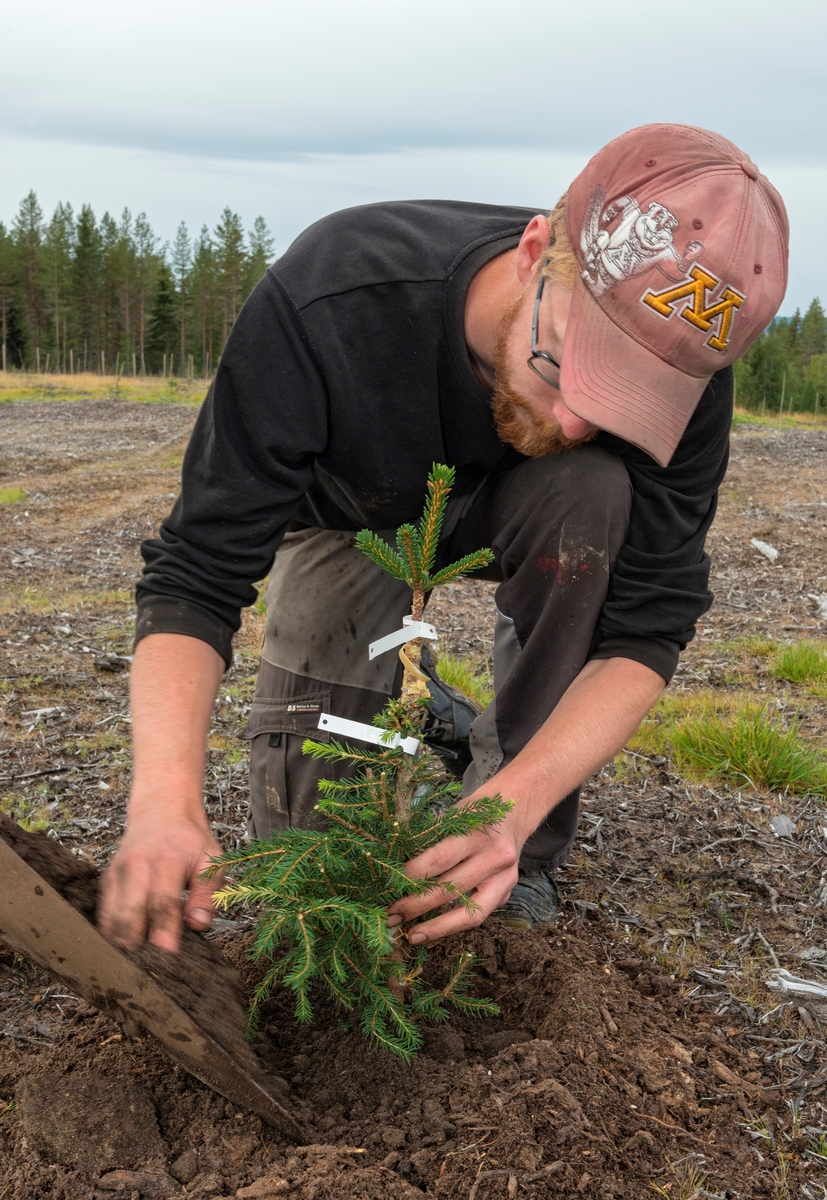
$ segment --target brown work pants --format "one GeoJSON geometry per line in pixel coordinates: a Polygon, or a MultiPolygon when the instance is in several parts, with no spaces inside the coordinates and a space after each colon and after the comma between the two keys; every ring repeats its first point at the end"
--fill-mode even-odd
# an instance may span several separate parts
{"type": "MultiPolygon", "coordinates": [[[[438,562],[446,563],[486,545],[494,548],[494,563],[477,576],[498,581],[494,653],[495,699],[471,726],[472,761],[462,782],[467,796],[515,757],[545,721],[588,659],[615,560],[626,536],[631,502],[631,484],[621,459],[587,444],[555,455],[516,463],[487,477],[472,496],[452,498],[438,562]]],[[[328,739],[317,727],[321,711],[368,723],[400,685],[399,659],[393,651],[368,662],[368,643],[399,628],[410,609],[410,589],[375,566],[354,547],[354,533],[303,527],[288,534],[276,556],[266,597],[266,630],[258,681],[245,736],[251,740],[250,836],[261,838],[284,826],[322,827],[315,809],[318,779],[338,775],[331,767],[301,754],[303,738],[328,739]]],[[[565,861],[576,832],[579,810],[579,788],[559,802],[525,845],[520,865],[528,869],[551,868],[565,861]]]]}

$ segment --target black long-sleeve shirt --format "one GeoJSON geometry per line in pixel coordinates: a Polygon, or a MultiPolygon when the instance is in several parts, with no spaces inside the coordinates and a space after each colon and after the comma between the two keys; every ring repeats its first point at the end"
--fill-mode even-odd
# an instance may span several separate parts
{"type": "MultiPolygon", "coordinates": [[[[488,392],[471,370],[464,334],[464,300],[470,279],[488,260],[516,246],[526,224],[538,210],[443,201],[380,203],[338,212],[309,227],[265,275],[238,314],[184,458],[182,492],[159,532],[141,547],[146,566],[138,587],[138,638],[154,632],[186,633],[210,643],[228,663],[241,609],[256,599],[253,583],[266,576],[289,520],[336,529],[390,529],[419,517],[429,466],[436,460],[456,467],[456,494],[469,490],[513,451],[496,435],[488,392]]],[[[596,443],[622,457],[635,489],[629,532],[614,570],[599,629],[598,657],[623,656],[645,663],[668,679],[697,619],[711,604],[704,544],[727,461],[733,378],[729,368],[713,377],[668,468],[660,468],[646,453],[611,435],[600,433],[596,443]]]]}

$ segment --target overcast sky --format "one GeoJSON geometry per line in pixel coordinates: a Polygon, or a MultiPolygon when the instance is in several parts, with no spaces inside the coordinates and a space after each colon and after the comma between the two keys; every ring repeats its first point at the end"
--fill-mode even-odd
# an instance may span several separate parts
{"type": "Polygon", "coordinates": [[[7,0],[0,11],[0,220],[10,221],[22,196],[33,187],[48,213],[59,199],[117,213],[144,210],[162,237],[171,238],[179,221],[213,226],[227,203],[249,224],[261,212],[276,235],[279,252],[307,223],[339,207],[385,198],[442,197],[550,206],[596,148],[627,128],[650,121],[681,121],[716,129],[743,147],[781,190],[789,209],[793,233],[790,284],[783,313],[820,295],[827,302],[827,241],[822,230],[827,189],[827,4],[822,0],[736,0],[715,4],[658,4],[648,0],[600,0],[562,5],[554,0],[191,0],[60,0],[32,0],[14,6],[7,0]]]}

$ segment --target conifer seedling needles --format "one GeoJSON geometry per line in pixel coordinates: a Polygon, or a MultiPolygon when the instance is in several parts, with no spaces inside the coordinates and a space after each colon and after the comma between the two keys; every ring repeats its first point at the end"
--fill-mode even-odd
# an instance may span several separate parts
{"type": "MultiPolygon", "coordinates": [[[[252,957],[270,964],[255,994],[248,1019],[253,1032],[261,1007],[277,983],[290,988],[296,996],[295,1016],[300,1023],[312,1020],[311,989],[321,983],[343,1009],[358,1014],[365,1037],[407,1061],[423,1042],[422,1022],[447,1020],[449,1003],[465,1015],[496,1015],[497,1005],[471,995],[473,954],[459,954],[443,987],[432,987],[422,978],[426,949],[410,947],[402,927],[387,928],[387,907],[405,895],[429,893],[436,886],[433,880],[413,880],[403,871],[407,861],[451,835],[461,836],[499,823],[512,806],[497,794],[455,807],[462,785],[446,776],[442,762],[423,745],[416,757],[390,746],[356,747],[331,739],[328,743],[306,740],[303,753],[332,764],[347,764],[351,773],[343,779],[321,781],[317,806],[330,826],[323,832],[290,828],[224,855],[207,874],[227,865],[233,876],[214,897],[220,907],[242,902],[259,907],[252,957]]],[[[375,563],[412,589],[412,620],[421,621],[427,592],[490,563],[491,551],[481,550],[433,572],[454,469],[435,463],[428,478],[425,508],[418,526],[408,523],[398,528],[396,549],[368,529],[357,534],[356,545],[375,563]]],[[[391,735],[419,736],[427,702],[427,678],[419,669],[421,641],[414,638],[399,651],[405,673],[400,697],[390,700],[373,723],[391,735]]],[[[459,904],[473,912],[474,899],[449,885],[439,885],[459,904]]]]}

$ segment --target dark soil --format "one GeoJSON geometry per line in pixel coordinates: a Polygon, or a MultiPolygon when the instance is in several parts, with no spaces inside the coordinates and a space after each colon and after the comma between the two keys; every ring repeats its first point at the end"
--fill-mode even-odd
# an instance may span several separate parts
{"type": "MultiPolygon", "coordinates": [[[[476,1022],[457,1018],[428,1030],[424,1052],[408,1067],[368,1046],[358,1029],[319,995],[313,1025],[296,1026],[290,997],[276,994],[264,1014],[265,1069],[285,1077],[308,1120],[313,1146],[297,1148],[184,1073],[149,1039],[130,1040],[114,1023],[8,952],[0,957],[0,1200],[88,1200],[96,1194],[221,1196],[412,1200],[418,1194],[475,1200],[527,1196],[598,1200],[722,1197],[776,1200],[825,1196],[827,1048],[820,1007],[785,1001],[766,986],[775,963],[818,982],[827,978],[827,820],[820,800],[686,781],[663,757],[627,753],[588,783],[578,847],[561,879],[563,905],[557,929],[517,935],[495,922],[431,954],[426,970],[438,981],[456,951],[468,946],[480,956],[478,991],[499,1001],[502,1017],[476,1022]],[[33,1081],[84,1074],[140,1084],[157,1114],[162,1153],[87,1171],[68,1153],[27,1133],[24,1094],[33,1081]],[[794,834],[778,837],[769,822],[780,813],[794,820],[794,834]]],[[[177,483],[174,464],[194,411],[114,403],[4,406],[0,427],[11,439],[0,476],[31,493],[24,506],[14,506],[0,568],[4,706],[0,719],[0,783],[5,811],[68,847],[81,877],[104,864],[118,840],[128,787],[129,755],[126,698],[131,610],[125,588],[138,572],[137,542],[165,513],[177,483]]],[[[711,541],[717,602],[682,659],[672,692],[707,690],[762,697],[783,715],[801,713],[803,731],[817,742],[827,734],[827,702],[774,677],[747,639],[825,636],[813,597],[827,593],[827,431],[759,428],[739,433],[711,541]],[[771,542],[782,553],[773,565],[749,545],[752,537],[771,542]]],[[[208,750],[207,808],[216,833],[228,848],[243,835],[247,769],[239,734],[253,684],[262,617],[248,612],[222,692],[208,750]]],[[[445,590],[429,611],[452,652],[486,657],[492,623],[491,585],[467,582],[445,590]]],[[[236,911],[201,946],[235,969],[247,996],[257,977],[248,960],[249,918],[236,911]]],[[[195,985],[196,976],[179,970],[179,986],[195,985]]]]}

